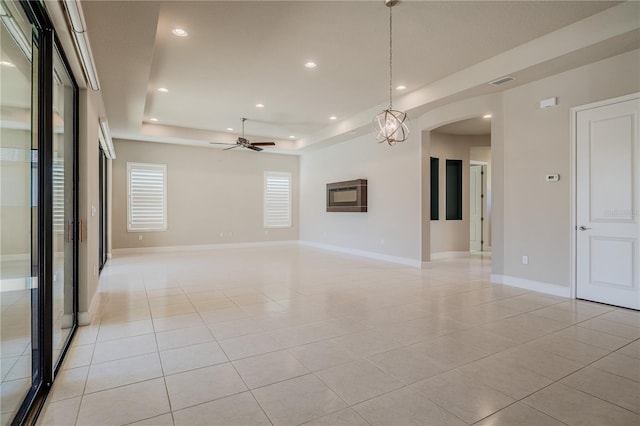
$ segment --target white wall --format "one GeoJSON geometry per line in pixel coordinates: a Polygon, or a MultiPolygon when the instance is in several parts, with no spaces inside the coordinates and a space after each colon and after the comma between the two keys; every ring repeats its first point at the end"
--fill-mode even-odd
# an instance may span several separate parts
{"type": "Polygon", "coordinates": [[[300,183],[301,187],[300,206],[301,221],[300,226],[300,239],[306,241],[419,261],[420,257],[420,169],[419,132],[414,132],[406,142],[395,146],[376,143],[371,133],[343,143],[302,155],[300,162],[300,183]],[[326,212],[326,184],[360,178],[368,180],[368,213],[326,212]]]}
{"type": "Polygon", "coordinates": [[[98,286],[98,265],[99,227],[97,210],[99,193],[98,162],[99,145],[98,140],[99,125],[98,120],[101,103],[100,93],[81,89],[79,96],[79,150],[78,154],[79,162],[79,218],[82,222],[83,241],[79,245],[79,321],[81,325],[86,325],[97,307],[98,299],[95,298],[98,286]],[[92,215],[92,207],[96,208],[96,214],[92,215]]]}
{"type": "MultiPolygon", "coordinates": [[[[445,134],[434,131],[431,134],[430,157],[439,158],[439,220],[431,220],[431,254],[456,251],[469,251],[470,241],[470,223],[469,219],[470,207],[470,155],[472,147],[489,146],[491,142],[490,136],[470,136],[445,134]],[[462,160],[463,174],[462,181],[463,185],[462,198],[462,220],[446,220],[446,159],[457,160],[462,160]]],[[[430,196],[426,192],[424,196],[430,196]]]]}
{"type": "Polygon", "coordinates": [[[495,277],[510,283],[521,282],[551,284],[568,288],[570,284],[571,209],[570,188],[570,108],[575,106],[632,93],[640,90],[640,52],[636,50],[499,93],[454,102],[431,110],[417,118],[412,118],[412,137],[402,145],[393,147],[377,145],[369,135],[306,154],[301,158],[301,239],[351,249],[356,249],[413,259],[430,260],[431,230],[429,214],[429,198],[420,194],[429,188],[429,157],[431,141],[430,130],[451,122],[492,113],[491,145],[492,181],[492,271],[495,277]],[[325,183],[363,177],[369,180],[369,214],[325,213],[324,188],[325,183]],[[558,95],[559,105],[555,108],[539,110],[539,100],[558,95]],[[562,176],[559,183],[545,183],[544,174],[558,173],[562,176]],[[521,265],[521,255],[529,255],[530,265],[521,265]]]}
{"type": "Polygon", "coordinates": [[[539,282],[565,287],[570,287],[571,205],[570,108],[635,92],[640,91],[640,52],[637,50],[506,91],[504,97],[504,275],[539,282]],[[553,96],[558,96],[558,106],[547,109],[539,109],[539,100],[553,96]],[[560,181],[555,183],[546,182],[544,176],[551,173],[560,173],[560,181]],[[529,265],[523,265],[521,259],[523,255],[529,256],[529,265]]]}
{"type": "Polygon", "coordinates": [[[122,140],[114,140],[116,157],[112,164],[112,246],[114,250],[128,248],[163,247],[298,240],[298,156],[292,156],[240,150],[224,151],[219,149],[122,140]],[[167,206],[168,230],[157,232],[127,232],[126,162],[159,163],[167,165],[167,206]],[[265,229],[263,222],[264,171],[290,172],[292,176],[292,227],[285,229],[265,229]]]}

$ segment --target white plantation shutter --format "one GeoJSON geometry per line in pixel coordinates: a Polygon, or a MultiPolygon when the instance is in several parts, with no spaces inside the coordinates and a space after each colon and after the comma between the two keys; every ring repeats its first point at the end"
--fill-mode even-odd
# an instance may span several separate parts
{"type": "Polygon", "coordinates": [[[264,224],[265,228],[282,228],[291,227],[291,174],[278,172],[265,172],[264,219],[264,224]]]}
{"type": "Polygon", "coordinates": [[[128,231],[158,231],[167,229],[166,192],[166,164],[127,163],[128,210],[128,231]]]}
{"type": "Polygon", "coordinates": [[[65,204],[64,181],[64,164],[62,160],[56,159],[53,163],[52,173],[53,199],[53,230],[57,233],[63,233],[65,229],[65,210],[64,212],[65,204]]]}

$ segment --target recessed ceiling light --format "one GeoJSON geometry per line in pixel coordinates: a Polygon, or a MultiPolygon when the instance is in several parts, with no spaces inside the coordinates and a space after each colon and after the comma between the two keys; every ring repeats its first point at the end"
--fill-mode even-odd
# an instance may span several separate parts
{"type": "Polygon", "coordinates": [[[264,104],[259,103],[255,105],[257,108],[264,108],[264,104]]]}
{"type": "Polygon", "coordinates": [[[181,28],[174,28],[172,31],[173,34],[180,37],[184,37],[188,36],[188,32],[185,30],[181,28]]]}
{"type": "Polygon", "coordinates": [[[337,120],[337,117],[335,116],[330,116],[329,119],[332,120],[337,120]]]}
{"type": "Polygon", "coordinates": [[[167,88],[161,87],[156,90],[159,92],[166,93],[170,91],[167,88]]]}
{"type": "Polygon", "coordinates": [[[297,137],[293,135],[290,135],[289,137],[290,139],[294,139],[297,137]]]}
{"type": "Polygon", "coordinates": [[[150,118],[149,120],[153,122],[157,122],[160,121],[156,118],[150,118]]]}
{"type": "Polygon", "coordinates": [[[396,90],[400,90],[398,91],[405,90],[407,87],[404,85],[398,85],[396,88],[396,90]]]}
{"type": "Polygon", "coordinates": [[[485,119],[487,119],[492,118],[492,114],[487,114],[482,117],[485,119]]]}
{"type": "Polygon", "coordinates": [[[15,64],[12,63],[7,61],[0,61],[0,65],[8,67],[15,67],[15,64]]]}
{"type": "Polygon", "coordinates": [[[226,128],[227,131],[233,131],[234,129],[230,127],[226,128]]]}
{"type": "Polygon", "coordinates": [[[317,63],[313,62],[314,61],[310,61],[308,62],[307,62],[303,65],[307,68],[312,69],[317,67],[317,63]]]}

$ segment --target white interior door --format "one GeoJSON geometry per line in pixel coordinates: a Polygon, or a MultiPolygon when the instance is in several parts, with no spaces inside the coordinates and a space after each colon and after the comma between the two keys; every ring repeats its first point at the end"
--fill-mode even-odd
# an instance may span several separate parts
{"type": "Polygon", "coordinates": [[[471,165],[470,168],[470,251],[482,251],[482,220],[483,204],[482,200],[483,196],[482,167],[481,165],[471,165]]]}
{"type": "Polygon", "coordinates": [[[639,139],[640,115],[640,100],[636,98],[577,112],[576,121],[576,218],[577,222],[576,255],[576,296],[580,298],[640,310],[640,284],[639,279],[640,257],[639,243],[640,153],[639,139]]]}

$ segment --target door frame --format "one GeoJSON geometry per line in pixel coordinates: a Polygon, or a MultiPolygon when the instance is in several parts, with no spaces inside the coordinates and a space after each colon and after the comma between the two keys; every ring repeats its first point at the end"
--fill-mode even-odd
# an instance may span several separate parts
{"type": "Polygon", "coordinates": [[[591,103],[570,108],[570,197],[571,201],[570,214],[570,230],[571,234],[570,255],[571,262],[570,269],[570,299],[576,299],[577,289],[577,196],[577,116],[579,112],[591,109],[623,102],[636,99],[640,101],[640,92],[636,92],[631,94],[591,103]]]}
{"type": "MultiPolygon", "coordinates": [[[[482,174],[481,181],[481,194],[483,195],[481,198],[481,248],[480,253],[487,251],[484,242],[485,237],[488,232],[488,228],[485,233],[485,225],[487,218],[488,209],[487,198],[487,174],[488,162],[475,160],[469,160],[469,172],[472,166],[480,166],[482,174]]],[[[469,197],[469,206],[472,193],[471,192],[471,188],[470,186],[469,197]]],[[[471,218],[470,211],[469,212],[469,218],[471,218]]],[[[471,177],[469,176],[469,182],[471,177]]],[[[469,251],[471,252],[471,248],[469,251]]]]}

